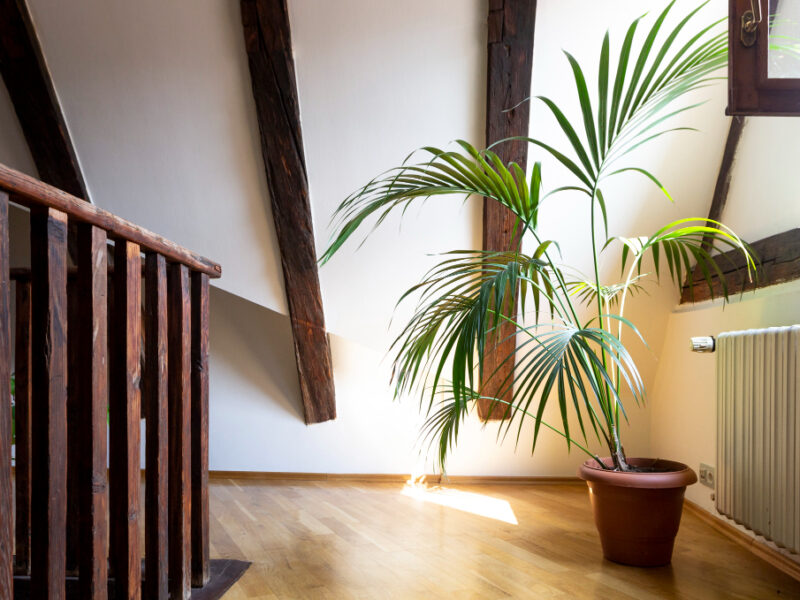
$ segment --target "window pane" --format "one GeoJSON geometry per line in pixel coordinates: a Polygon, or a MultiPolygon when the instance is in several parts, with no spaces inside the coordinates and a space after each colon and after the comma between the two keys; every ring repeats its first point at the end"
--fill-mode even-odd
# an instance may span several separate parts
{"type": "Polygon", "coordinates": [[[800,0],[769,0],[770,31],[769,35],[768,64],[768,77],[781,79],[790,78],[800,78],[800,0]]]}

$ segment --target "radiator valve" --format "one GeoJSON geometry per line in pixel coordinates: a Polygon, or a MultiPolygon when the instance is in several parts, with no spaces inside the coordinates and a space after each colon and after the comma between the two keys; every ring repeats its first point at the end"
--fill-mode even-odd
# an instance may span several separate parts
{"type": "Polygon", "coordinates": [[[711,336],[691,337],[691,352],[707,353],[714,352],[715,348],[715,338],[711,336]]]}

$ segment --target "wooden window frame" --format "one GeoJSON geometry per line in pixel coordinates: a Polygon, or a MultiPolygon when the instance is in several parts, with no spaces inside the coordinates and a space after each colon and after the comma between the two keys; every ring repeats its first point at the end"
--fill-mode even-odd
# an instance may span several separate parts
{"type": "Polygon", "coordinates": [[[800,79],[769,79],[768,74],[767,54],[768,50],[769,19],[766,15],[758,26],[756,41],[752,46],[745,46],[741,40],[742,15],[751,8],[751,0],[729,0],[729,101],[727,111],[728,115],[779,116],[800,116],[800,79]]]}

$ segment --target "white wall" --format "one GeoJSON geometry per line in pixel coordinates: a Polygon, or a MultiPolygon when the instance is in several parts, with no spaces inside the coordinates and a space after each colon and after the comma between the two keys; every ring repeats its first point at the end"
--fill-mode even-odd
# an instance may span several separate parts
{"type": "Polygon", "coordinates": [[[100,0],[30,0],[29,5],[89,190],[96,204],[223,264],[224,277],[213,284],[275,310],[286,312],[282,281],[261,155],[238,3],[222,0],[107,2],[100,0]]]}
{"type": "MultiPolygon", "coordinates": [[[[445,146],[459,137],[482,146],[484,135],[486,17],[484,0],[407,0],[403,2],[359,0],[320,2],[313,0],[292,0],[289,5],[318,254],[323,252],[331,237],[330,221],[336,207],[350,193],[384,170],[400,164],[411,151],[427,144],[445,146]]],[[[474,200],[463,206],[459,198],[432,199],[423,207],[412,207],[403,219],[393,216],[358,250],[363,231],[320,271],[327,326],[331,332],[383,352],[392,338],[388,327],[395,301],[437,261],[431,254],[480,244],[480,203],[474,200]]],[[[394,321],[393,333],[403,323],[408,307],[401,307],[394,321]]]]}
{"type": "MultiPolygon", "coordinates": [[[[683,103],[706,102],[703,106],[669,122],[669,127],[689,126],[701,131],[669,134],[623,159],[618,166],[641,166],[654,172],[675,199],[672,203],[650,181],[639,175],[629,174],[606,180],[602,187],[609,211],[609,236],[632,237],[651,234],[668,223],[681,218],[707,215],[728,126],[724,113],[727,94],[723,83],[703,90],[683,103]]],[[[591,91],[596,89],[598,56],[606,29],[610,30],[612,64],[616,64],[620,46],[631,21],[646,11],[651,13],[640,26],[637,36],[640,44],[653,20],[667,3],[656,1],[607,0],[603,2],[580,0],[540,1],[537,15],[533,76],[533,95],[545,95],[557,102],[569,116],[579,119],[580,109],[571,70],[562,50],[567,50],[580,62],[591,91]],[[562,26],[567,14],[570,26],[562,26]]],[[[636,299],[626,308],[626,314],[639,328],[649,347],[645,347],[628,332],[624,335],[650,392],[658,363],[658,353],[666,333],[666,315],[677,300],[677,287],[666,277],[658,287],[650,265],[642,270],[652,274],[643,282],[648,293],[636,299]]],[[[558,240],[562,247],[565,263],[576,268],[587,277],[592,278],[589,202],[584,195],[567,193],[545,201],[541,217],[543,237],[558,240]]],[[[629,455],[650,455],[649,405],[642,410],[629,401],[627,405],[633,424],[622,438],[629,455]]],[[[532,105],[531,136],[558,143],[559,149],[570,149],[549,109],[537,101],[532,105]]],[[[543,162],[543,182],[546,190],[575,184],[574,178],[541,149],[532,149],[533,158],[543,162]]],[[[620,282],[621,247],[615,243],[600,258],[601,284],[620,282]]],[[[711,23],[727,11],[726,2],[714,0],[695,17],[696,22],[685,29],[692,34],[703,24],[711,23]]],[[[667,32],[697,4],[687,0],[679,0],[664,25],[667,32]]],[[[605,234],[598,225],[597,234],[601,244],[605,234]]],[[[583,130],[578,119],[577,131],[583,130]]]]}
{"type": "MultiPolygon", "coordinates": [[[[433,261],[424,254],[479,245],[478,203],[461,208],[459,202],[433,200],[420,209],[412,209],[401,223],[395,218],[359,250],[353,242],[320,272],[334,359],[339,415],[337,421],[307,428],[300,423],[298,401],[284,399],[294,380],[288,341],[280,357],[265,348],[259,333],[265,326],[246,326],[280,317],[232,308],[235,299],[217,295],[213,302],[230,306],[212,322],[213,365],[212,468],[350,472],[406,472],[420,467],[414,444],[420,419],[415,398],[392,404],[388,383],[390,359],[384,354],[405,312],[397,313],[393,330],[387,331],[394,301],[433,261]],[[245,366],[235,366],[233,357],[247,357],[245,366]],[[240,450],[244,439],[250,440],[245,453],[240,450]]],[[[456,137],[482,143],[485,72],[485,4],[442,2],[383,3],[350,0],[333,4],[294,0],[290,4],[299,88],[318,248],[320,253],[328,239],[330,214],[347,194],[386,168],[399,163],[412,149],[427,144],[443,146],[456,137]]],[[[726,131],[724,86],[707,91],[708,105],[682,122],[702,127],[702,133],[678,136],[640,156],[637,163],[658,172],[677,200],[673,206],[644,179],[627,178],[608,188],[612,235],[647,235],[671,219],[707,214],[726,131]]],[[[575,92],[566,77],[562,48],[570,48],[587,66],[593,66],[604,30],[597,23],[625,23],[641,13],[641,2],[617,1],[611,9],[586,0],[540,3],[534,59],[534,91],[571,103],[575,92]],[[565,13],[570,15],[571,28],[560,27],[565,13]]],[[[577,450],[568,455],[561,438],[544,432],[535,457],[529,457],[530,427],[515,455],[512,436],[502,448],[495,445],[495,427],[484,430],[473,419],[465,431],[448,467],[455,474],[573,475],[583,457],[577,450]]],[[[543,218],[547,234],[563,242],[566,262],[575,262],[587,273],[587,219],[582,199],[565,197],[553,202],[543,218]]],[[[631,311],[652,349],[636,349],[646,381],[652,382],[668,313],[678,295],[670,286],[634,302],[631,311]]],[[[649,413],[630,407],[633,429],[625,440],[630,454],[648,455],[650,450],[649,413]]],[[[537,107],[533,112],[532,130],[543,138],[560,139],[549,115],[537,107]]],[[[567,181],[550,162],[545,171],[546,186],[551,189],[567,181]]],[[[603,271],[609,279],[618,275],[618,254],[608,260],[603,271]]],[[[718,1],[703,18],[710,21],[725,9],[718,1]]],[[[678,16],[692,3],[686,1],[675,11],[678,16]]],[[[623,33],[614,28],[617,45],[623,33]]]]}
{"type": "Polygon", "coordinates": [[[0,77],[0,163],[36,176],[37,171],[13,108],[7,89],[0,77]]]}
{"type": "MultiPolygon", "coordinates": [[[[718,301],[674,308],[670,315],[654,390],[651,416],[652,454],[685,462],[696,470],[701,462],[712,465],[716,464],[716,409],[715,354],[694,354],[689,351],[689,337],[703,335],[716,335],[725,331],[788,325],[800,323],[800,282],[791,282],[744,295],[725,307],[718,301]]],[[[749,118],[739,145],[728,201],[721,220],[739,232],[750,242],[800,226],[800,203],[796,199],[800,185],[800,175],[790,157],[800,152],[800,121],[782,118],[749,118]]],[[[687,497],[714,514],[711,490],[698,484],[687,489],[687,497]]]]}
{"type": "MultiPolygon", "coordinates": [[[[434,201],[382,226],[382,232],[356,251],[357,242],[346,247],[320,274],[333,354],[339,419],[307,428],[302,422],[292,348],[264,178],[237,3],[218,0],[124,3],[78,0],[68,5],[51,0],[31,0],[31,8],[91,193],[98,204],[223,263],[224,276],[212,295],[211,464],[213,469],[340,472],[406,472],[430,468],[420,461],[415,445],[421,419],[415,398],[392,403],[386,350],[409,308],[400,308],[390,329],[394,301],[436,260],[428,254],[480,245],[480,202],[434,201]]],[[[446,145],[457,137],[482,145],[485,114],[486,8],[484,0],[341,0],[337,2],[289,0],[317,248],[321,253],[330,237],[328,223],[335,207],[348,193],[424,144],[446,145]]],[[[606,187],[612,235],[647,235],[670,219],[707,213],[726,132],[723,86],[705,91],[710,103],[681,122],[701,126],[702,133],[678,134],[637,157],[635,164],[655,170],[677,199],[673,206],[645,180],[627,176],[606,187]]],[[[533,92],[547,94],[575,111],[577,105],[562,47],[571,50],[584,65],[590,82],[606,22],[611,25],[616,50],[624,33],[621,27],[647,8],[664,6],[655,0],[548,0],[539,3],[534,58],[533,92]]],[[[453,474],[572,475],[583,457],[576,451],[568,455],[560,438],[544,433],[532,460],[525,435],[516,454],[512,441],[497,447],[493,426],[484,432],[475,420],[469,423],[449,466],[453,474]]],[[[546,235],[562,242],[565,260],[588,273],[586,201],[565,195],[549,204],[542,217],[546,235]]],[[[651,345],[634,349],[646,382],[652,383],[676,292],[666,286],[632,304],[630,313],[651,345]]],[[[6,98],[0,93],[0,160],[33,172],[17,132],[6,98]]],[[[650,438],[658,420],[647,411],[630,408],[634,429],[624,440],[629,453],[643,455],[661,450],[650,438]]],[[[532,131],[538,138],[560,139],[549,114],[537,104],[532,111],[532,131]]],[[[567,182],[563,172],[539,153],[533,156],[545,160],[545,184],[548,190],[567,182]]],[[[603,261],[604,281],[618,277],[618,253],[603,261]]],[[[724,12],[724,1],[714,0],[703,18],[708,21],[724,12]]],[[[693,2],[679,0],[675,14],[683,14],[693,2]]],[[[748,227],[754,216],[738,218],[748,227]]]]}

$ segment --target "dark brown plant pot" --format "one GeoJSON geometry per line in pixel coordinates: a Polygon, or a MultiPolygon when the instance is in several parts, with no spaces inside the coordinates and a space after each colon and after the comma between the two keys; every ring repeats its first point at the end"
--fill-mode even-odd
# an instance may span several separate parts
{"type": "MultiPolygon", "coordinates": [[[[670,563],[675,539],[680,523],[685,487],[698,481],[695,472],[685,464],[660,459],[628,458],[628,464],[638,467],[653,467],[661,472],[620,472],[601,469],[594,460],[589,460],[579,467],[579,476],[587,482],[596,526],[600,535],[604,556],[612,561],[628,565],[647,567],[662,566],[670,563]]],[[[610,458],[604,458],[604,464],[613,465],[610,458]]]]}

